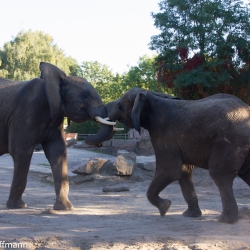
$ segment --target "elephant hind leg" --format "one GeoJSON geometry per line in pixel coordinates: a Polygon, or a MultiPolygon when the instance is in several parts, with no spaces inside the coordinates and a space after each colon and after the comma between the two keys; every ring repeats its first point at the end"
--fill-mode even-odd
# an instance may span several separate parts
{"type": "Polygon", "coordinates": [[[239,218],[238,215],[238,208],[233,192],[233,181],[236,176],[236,173],[228,173],[220,174],[213,171],[209,171],[211,177],[217,186],[219,190],[222,202],[223,210],[219,218],[219,222],[232,223],[237,222],[239,218]]]}
{"type": "Polygon", "coordinates": [[[192,178],[192,174],[193,166],[189,165],[183,165],[182,168],[182,172],[181,177],[179,180],[179,182],[184,198],[188,205],[188,209],[183,213],[184,216],[189,217],[200,217],[202,214],[198,204],[198,200],[194,187],[192,178]]]}
{"type": "Polygon", "coordinates": [[[14,171],[12,183],[9,198],[6,204],[7,208],[12,209],[16,209],[23,208],[27,207],[26,203],[22,200],[22,195],[26,187],[27,181],[27,177],[30,165],[30,163],[32,155],[32,149],[28,152],[26,151],[22,151],[21,148],[19,154],[12,155],[14,162],[14,171]],[[21,152],[20,154],[21,150],[23,154],[21,152]]]}
{"type": "Polygon", "coordinates": [[[250,169],[249,169],[243,174],[238,174],[239,177],[243,180],[250,186],[250,169]]]}
{"type": "Polygon", "coordinates": [[[250,154],[249,154],[246,160],[240,170],[238,174],[238,176],[250,186],[250,154]]]}

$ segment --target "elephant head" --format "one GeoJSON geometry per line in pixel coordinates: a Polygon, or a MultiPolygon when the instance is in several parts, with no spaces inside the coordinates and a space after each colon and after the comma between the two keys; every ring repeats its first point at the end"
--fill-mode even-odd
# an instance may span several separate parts
{"type": "Polygon", "coordinates": [[[177,99],[170,95],[158,92],[154,92],[148,91],[144,89],[138,88],[133,88],[128,91],[125,94],[115,101],[107,104],[107,108],[108,114],[109,119],[114,121],[117,120],[124,124],[127,128],[135,128],[140,133],[140,127],[144,125],[147,114],[146,110],[147,108],[147,100],[149,95],[158,96],[162,98],[166,98],[177,99]]]}
{"type": "Polygon", "coordinates": [[[103,119],[103,117],[107,117],[107,111],[99,95],[92,85],[86,80],[82,78],[73,76],[66,76],[66,74],[54,65],[42,62],[40,65],[41,77],[45,82],[46,93],[50,108],[51,118],[55,118],[61,116],[62,114],[66,117],[75,122],[83,122],[87,120],[93,120],[101,123],[101,130],[95,135],[87,137],[85,141],[91,145],[100,145],[100,143],[111,138],[113,134],[113,126],[116,124],[103,119]]]}

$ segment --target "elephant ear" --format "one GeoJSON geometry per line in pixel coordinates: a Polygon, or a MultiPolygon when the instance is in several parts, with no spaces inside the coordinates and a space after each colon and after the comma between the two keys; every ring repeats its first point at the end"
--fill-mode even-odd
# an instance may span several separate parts
{"type": "Polygon", "coordinates": [[[140,134],[140,121],[141,113],[144,107],[146,99],[147,99],[146,94],[147,93],[138,93],[136,97],[134,103],[131,114],[131,117],[135,128],[140,134]]]}
{"type": "Polygon", "coordinates": [[[40,64],[40,68],[41,74],[40,78],[44,80],[46,84],[45,85],[46,93],[48,100],[50,108],[51,116],[51,118],[55,117],[60,113],[61,109],[62,101],[60,93],[60,86],[63,82],[63,78],[67,75],[57,67],[49,63],[41,62],[40,64]]]}

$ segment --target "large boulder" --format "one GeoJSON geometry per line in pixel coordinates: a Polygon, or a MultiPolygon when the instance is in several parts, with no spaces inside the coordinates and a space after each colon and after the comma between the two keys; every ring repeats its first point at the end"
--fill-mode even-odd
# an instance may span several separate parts
{"type": "Polygon", "coordinates": [[[136,163],[137,161],[137,168],[139,168],[143,170],[150,171],[154,171],[156,168],[156,160],[154,155],[152,156],[137,156],[136,163]]]}
{"type": "Polygon", "coordinates": [[[136,154],[132,152],[129,152],[125,150],[118,150],[117,155],[117,157],[114,164],[113,164],[115,168],[116,173],[114,174],[124,176],[131,175],[133,174],[136,164],[136,154]]]}
{"type": "Polygon", "coordinates": [[[95,174],[99,173],[100,167],[101,169],[103,165],[109,161],[108,159],[99,158],[95,158],[97,159],[90,160],[86,163],[78,167],[74,170],[72,172],[79,175],[84,175],[95,174]]]}

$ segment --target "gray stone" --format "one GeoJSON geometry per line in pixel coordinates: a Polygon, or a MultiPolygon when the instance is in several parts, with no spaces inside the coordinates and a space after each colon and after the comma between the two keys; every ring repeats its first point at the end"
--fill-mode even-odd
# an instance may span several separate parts
{"type": "Polygon", "coordinates": [[[114,162],[110,160],[107,160],[101,167],[100,169],[99,167],[99,174],[104,175],[115,175],[116,171],[114,164],[114,162]]]}
{"type": "Polygon", "coordinates": [[[77,139],[73,138],[70,138],[65,140],[66,147],[69,147],[74,145],[77,144],[77,139]]]}
{"type": "Polygon", "coordinates": [[[136,142],[135,140],[131,140],[117,139],[112,139],[112,147],[118,149],[118,150],[121,149],[130,151],[134,151],[136,147],[136,142]]]}
{"type": "Polygon", "coordinates": [[[136,160],[137,164],[136,166],[141,169],[144,170],[150,171],[154,171],[156,168],[156,163],[155,156],[137,156],[136,160]]]}
{"type": "Polygon", "coordinates": [[[134,129],[130,129],[128,133],[129,140],[130,139],[136,139],[149,138],[150,136],[148,130],[147,130],[143,128],[142,127],[140,133],[138,132],[134,129]]]}
{"type": "Polygon", "coordinates": [[[91,160],[74,170],[71,172],[80,175],[84,175],[95,174],[99,173],[99,169],[108,161],[108,159],[98,158],[97,159],[91,160]]]}
{"type": "Polygon", "coordinates": [[[150,171],[152,171],[156,169],[156,163],[154,162],[145,162],[143,163],[137,163],[137,167],[143,170],[150,171]]]}
{"type": "Polygon", "coordinates": [[[127,185],[114,185],[116,186],[107,187],[105,186],[102,191],[105,192],[118,192],[129,191],[129,186],[127,185]]]}
{"type": "Polygon", "coordinates": [[[93,181],[94,179],[95,178],[91,175],[84,176],[80,175],[75,176],[77,177],[71,179],[71,183],[72,181],[76,184],[78,184],[89,181],[93,181]]]}
{"type": "Polygon", "coordinates": [[[131,175],[133,174],[136,163],[136,157],[135,153],[131,152],[127,152],[126,150],[119,150],[117,153],[118,157],[116,159],[114,164],[116,173],[114,174],[119,175],[125,176],[127,175],[131,175]]]}
{"type": "Polygon", "coordinates": [[[137,148],[142,149],[148,149],[153,147],[150,139],[148,138],[142,138],[142,139],[138,141],[137,146],[137,148]]]}
{"type": "Polygon", "coordinates": [[[129,152],[125,150],[118,150],[117,152],[117,156],[118,156],[122,155],[124,158],[129,159],[133,161],[136,161],[136,154],[133,152],[129,152]]]}
{"type": "Polygon", "coordinates": [[[102,144],[103,147],[110,147],[112,144],[112,140],[107,140],[109,141],[104,141],[102,144]]]}
{"type": "Polygon", "coordinates": [[[80,143],[79,141],[77,144],[73,145],[73,148],[93,148],[93,145],[89,145],[84,142],[80,143]]]}
{"type": "Polygon", "coordinates": [[[39,151],[43,150],[43,148],[41,144],[36,144],[34,150],[35,151],[39,151]]]}

